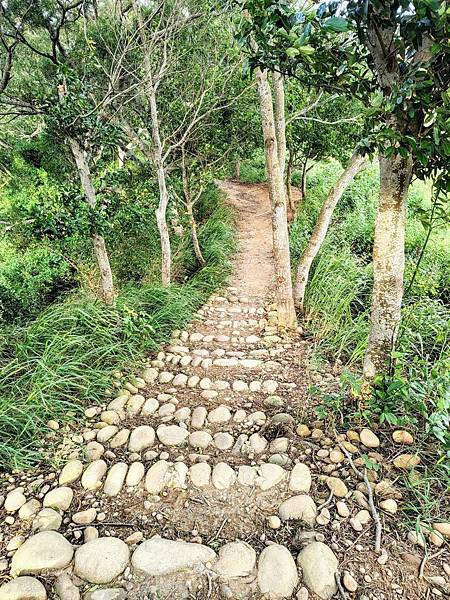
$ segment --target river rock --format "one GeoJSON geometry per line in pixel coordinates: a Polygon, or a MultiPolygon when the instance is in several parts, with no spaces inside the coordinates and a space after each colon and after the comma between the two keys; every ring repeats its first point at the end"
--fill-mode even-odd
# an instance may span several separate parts
{"type": "Polygon", "coordinates": [[[185,442],[189,435],[188,430],[183,428],[176,425],[160,425],[157,430],[157,434],[158,438],[164,445],[173,446],[180,446],[185,442]]]}
{"type": "Polygon", "coordinates": [[[19,510],[26,502],[26,498],[23,493],[23,488],[16,488],[16,489],[8,493],[5,500],[3,507],[5,511],[9,513],[13,513],[19,510]]]}
{"type": "Polygon", "coordinates": [[[127,592],[122,588],[103,588],[90,592],[85,596],[85,600],[125,600],[127,597],[127,592]]]}
{"type": "Polygon", "coordinates": [[[111,440],[110,443],[110,447],[113,449],[121,447],[127,444],[130,434],[130,430],[126,428],[123,428],[125,429],[121,429],[111,440]]]}
{"type": "Polygon", "coordinates": [[[344,498],[348,493],[348,489],[346,485],[340,478],[336,477],[327,477],[326,483],[329,489],[333,492],[334,496],[340,498],[344,498]]]}
{"type": "Polygon", "coordinates": [[[214,424],[223,423],[228,422],[231,418],[231,413],[228,407],[224,406],[225,405],[221,405],[211,411],[208,415],[208,419],[209,423],[214,424]]]}
{"type": "Polygon", "coordinates": [[[333,597],[337,590],[335,575],[337,571],[338,561],[331,549],[325,544],[321,542],[312,542],[305,547],[298,555],[297,562],[303,573],[303,581],[310,591],[314,593],[323,600],[327,600],[333,597]]]}
{"type": "Polygon", "coordinates": [[[153,494],[159,494],[164,487],[165,483],[165,479],[169,469],[169,464],[166,460],[161,460],[153,464],[150,468],[147,473],[145,480],[145,487],[148,493],[153,494]]]}
{"type": "Polygon", "coordinates": [[[286,500],[279,506],[279,515],[282,520],[288,520],[293,519],[300,520],[310,526],[314,525],[317,514],[317,508],[313,499],[307,495],[297,495],[286,500]]]}
{"type": "Polygon", "coordinates": [[[294,559],[288,549],[282,545],[272,544],[262,551],[258,563],[258,574],[257,576],[260,592],[270,598],[289,598],[291,597],[298,582],[298,574],[294,559]]]}
{"type": "Polygon", "coordinates": [[[66,511],[70,506],[72,502],[74,493],[70,487],[65,486],[61,487],[55,488],[47,493],[43,501],[43,506],[61,510],[62,511],[66,511]]]}
{"type": "Polygon", "coordinates": [[[209,432],[205,431],[195,431],[189,435],[189,445],[195,448],[206,449],[211,443],[213,438],[209,432]]]}
{"type": "Polygon", "coordinates": [[[192,484],[196,487],[205,487],[209,485],[211,478],[211,466],[205,462],[200,463],[193,464],[189,469],[189,473],[192,484]]]}
{"type": "Polygon", "coordinates": [[[18,514],[20,519],[30,519],[38,513],[41,508],[41,503],[36,499],[31,499],[24,504],[19,510],[18,514]]]}
{"type": "Polygon", "coordinates": [[[96,441],[90,441],[85,448],[85,454],[87,461],[92,462],[99,459],[104,455],[105,449],[103,445],[96,441]]]}
{"type": "Polygon", "coordinates": [[[370,429],[364,428],[360,433],[360,440],[363,445],[368,448],[378,448],[380,445],[380,440],[370,429]]]}
{"type": "Polygon", "coordinates": [[[60,600],[79,600],[81,596],[80,591],[74,584],[69,574],[67,573],[61,573],[57,578],[54,585],[57,595],[60,600]]]}
{"type": "Polygon", "coordinates": [[[58,512],[51,508],[43,508],[36,516],[32,524],[32,530],[45,531],[58,530],[62,523],[62,517],[58,512]]]}
{"type": "Polygon", "coordinates": [[[201,544],[189,543],[182,541],[174,541],[162,538],[158,536],[154,536],[137,547],[132,556],[132,566],[138,571],[150,576],[159,576],[179,572],[185,572],[196,567],[215,560],[216,556],[215,552],[210,548],[201,544]]]}
{"type": "Polygon", "coordinates": [[[0,587],[0,600],[47,600],[47,593],[45,588],[40,581],[32,577],[24,576],[11,580],[0,587]]]}
{"type": "Polygon", "coordinates": [[[229,579],[239,577],[245,577],[251,574],[256,564],[256,552],[250,545],[245,542],[239,541],[235,541],[224,545],[219,551],[218,560],[214,569],[222,578],[229,579]]]}
{"type": "Polygon", "coordinates": [[[99,584],[109,583],[121,574],[124,570],[128,563],[130,554],[129,547],[123,541],[118,538],[112,537],[105,537],[95,539],[78,548],[75,553],[74,571],[77,576],[90,583],[99,584]]]}
{"type": "Polygon", "coordinates": [[[310,489],[311,485],[311,474],[310,470],[308,466],[302,463],[298,463],[294,465],[291,474],[289,484],[289,489],[294,492],[308,493],[310,489]]]}
{"type": "Polygon", "coordinates": [[[90,463],[82,475],[81,484],[83,488],[89,491],[94,491],[101,487],[103,478],[106,473],[107,469],[107,465],[105,461],[101,459],[94,461],[90,463]]]}
{"type": "Polygon", "coordinates": [[[259,472],[260,476],[257,480],[257,483],[262,491],[265,491],[270,489],[281,482],[284,478],[286,473],[284,469],[280,466],[276,464],[264,463],[260,466],[259,472]]]}
{"type": "Polygon", "coordinates": [[[407,470],[412,468],[416,466],[420,463],[420,457],[412,454],[401,454],[394,459],[393,463],[396,468],[403,470],[407,470]]]}
{"type": "Polygon", "coordinates": [[[79,460],[71,460],[64,466],[60,474],[59,479],[59,486],[65,486],[78,481],[82,474],[83,470],[83,463],[79,460]]]}
{"type": "Polygon", "coordinates": [[[66,568],[72,560],[74,550],[71,544],[59,533],[55,531],[45,531],[36,534],[31,537],[17,550],[12,559],[11,566],[11,575],[15,576],[25,574],[38,574],[66,568]]]}
{"type": "Polygon", "coordinates": [[[213,469],[212,476],[212,482],[215,487],[220,490],[225,490],[232,486],[236,479],[236,473],[228,464],[224,462],[220,462],[215,465],[213,469]]]}
{"type": "Polygon", "coordinates": [[[199,406],[194,409],[192,413],[191,424],[192,428],[197,429],[201,429],[204,425],[207,416],[207,412],[206,408],[202,406],[199,406]]]}
{"type": "Polygon", "coordinates": [[[129,440],[128,447],[129,452],[141,452],[141,451],[151,447],[154,443],[155,439],[155,432],[153,427],[146,425],[142,425],[132,430],[129,440]]]}
{"type": "Polygon", "coordinates": [[[72,521],[76,524],[83,525],[87,525],[91,523],[96,519],[97,513],[96,508],[92,507],[91,508],[72,514],[72,521]]]}
{"type": "Polygon", "coordinates": [[[408,431],[402,430],[397,430],[393,432],[392,437],[393,441],[398,444],[412,445],[414,443],[414,439],[412,435],[408,431]]]}
{"type": "Polygon", "coordinates": [[[123,462],[116,463],[110,468],[106,478],[104,486],[103,491],[107,496],[113,497],[119,494],[123,486],[128,469],[128,465],[123,462]]]}
{"type": "Polygon", "coordinates": [[[145,469],[144,465],[140,462],[133,462],[130,466],[127,473],[125,483],[127,487],[134,487],[138,485],[144,477],[145,473],[145,469]]]}

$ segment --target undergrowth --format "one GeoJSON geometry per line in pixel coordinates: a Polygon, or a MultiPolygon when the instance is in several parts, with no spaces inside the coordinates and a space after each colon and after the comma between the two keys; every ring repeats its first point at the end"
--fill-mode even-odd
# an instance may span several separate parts
{"type": "Polygon", "coordinates": [[[207,265],[198,271],[188,237],[177,244],[176,268],[179,282],[167,288],[147,279],[142,282],[130,282],[122,287],[114,306],[108,307],[101,304],[85,291],[81,290],[50,306],[34,320],[23,325],[4,327],[0,351],[0,463],[6,468],[20,468],[39,460],[43,434],[47,431],[46,422],[51,419],[67,422],[83,412],[85,405],[103,401],[114,371],[127,367],[134,368],[141,362],[146,352],[156,349],[160,343],[168,339],[174,329],[182,328],[212,291],[224,283],[230,270],[229,258],[234,246],[230,212],[216,193],[210,191],[203,207],[204,222],[199,226],[199,238],[207,265]]]}

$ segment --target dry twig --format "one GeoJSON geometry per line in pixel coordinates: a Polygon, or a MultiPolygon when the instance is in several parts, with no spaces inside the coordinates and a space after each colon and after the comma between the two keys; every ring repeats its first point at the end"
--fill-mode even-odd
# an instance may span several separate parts
{"type": "Polygon", "coordinates": [[[381,549],[382,525],[379,515],[374,503],[373,492],[367,476],[367,470],[361,471],[356,467],[350,454],[338,439],[336,432],[335,433],[336,440],[340,448],[348,460],[352,469],[358,478],[365,482],[368,493],[368,501],[371,514],[375,524],[375,536],[374,549],[376,553],[380,553],[381,549]]]}

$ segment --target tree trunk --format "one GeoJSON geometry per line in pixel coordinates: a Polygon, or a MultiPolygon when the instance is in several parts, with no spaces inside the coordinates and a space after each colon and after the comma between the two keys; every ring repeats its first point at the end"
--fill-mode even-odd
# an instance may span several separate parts
{"type": "Polygon", "coordinates": [[[275,132],[276,133],[277,151],[279,165],[283,182],[284,182],[286,159],[286,130],[285,107],[284,80],[283,75],[275,71],[273,74],[274,102],[275,132]]]}
{"type": "Polygon", "coordinates": [[[239,160],[237,160],[235,164],[235,179],[238,181],[240,181],[241,165],[241,161],[239,160]]]}
{"type": "Polygon", "coordinates": [[[140,7],[135,0],[133,0],[133,5],[139,26],[139,33],[144,50],[143,59],[146,72],[146,87],[147,99],[149,103],[151,124],[151,130],[153,145],[153,155],[154,163],[156,168],[159,191],[159,205],[155,212],[160,238],[162,256],[161,263],[161,280],[163,285],[170,285],[171,281],[171,249],[169,231],[167,223],[167,209],[169,200],[169,196],[167,188],[162,144],[160,135],[158,111],[156,97],[156,90],[153,79],[152,69],[142,16],[140,7]]]}
{"type": "Polygon", "coordinates": [[[327,233],[330,222],[337,204],[348,186],[352,181],[358,172],[367,166],[368,160],[355,152],[351,158],[346,168],[336,183],[331,189],[323,205],[307,246],[298,264],[295,292],[295,303],[297,308],[302,312],[304,311],[304,300],[306,287],[308,282],[309,272],[313,261],[319,251],[327,233]]]}
{"type": "Polygon", "coordinates": [[[271,90],[266,73],[257,68],[256,73],[259,94],[261,118],[265,145],[265,157],[269,188],[269,194],[272,207],[272,220],[274,255],[275,279],[275,288],[278,318],[278,327],[287,329],[296,328],[297,322],[293,298],[286,206],[284,183],[279,163],[271,90]]]}
{"type": "Polygon", "coordinates": [[[292,193],[292,182],[293,160],[293,156],[292,152],[289,152],[289,157],[287,165],[286,178],[286,188],[288,207],[288,215],[289,221],[293,220],[295,216],[296,210],[295,204],[292,193]]]}
{"type": "Polygon", "coordinates": [[[118,165],[121,169],[124,165],[126,152],[121,146],[118,146],[118,165]]]}
{"type": "Polygon", "coordinates": [[[198,239],[197,232],[197,226],[193,212],[193,207],[191,201],[187,206],[187,211],[191,230],[191,234],[195,255],[197,259],[201,266],[205,266],[206,262],[202,254],[198,239]]]}
{"type": "Polygon", "coordinates": [[[371,328],[364,363],[364,378],[371,380],[380,372],[384,372],[389,368],[391,355],[395,343],[401,316],[401,307],[403,295],[403,282],[405,258],[404,243],[405,237],[406,199],[412,173],[412,161],[410,157],[406,159],[397,156],[392,158],[380,157],[380,197],[375,229],[373,260],[374,282],[371,313],[371,328]]]}
{"type": "MultiPolygon", "coordinates": [[[[189,184],[189,178],[185,155],[185,147],[183,143],[181,147],[182,161],[181,160],[182,174],[183,190],[187,212],[189,220],[194,251],[196,257],[201,266],[205,266],[206,262],[202,254],[197,235],[197,226],[193,211],[194,201],[193,201],[189,184]]],[[[201,189],[199,193],[195,201],[201,196],[201,189]]]]}
{"type": "Polygon", "coordinates": [[[306,158],[305,161],[302,166],[301,177],[301,193],[302,199],[306,199],[306,188],[307,190],[306,183],[306,176],[308,169],[307,167],[308,163],[308,158],[306,158]]]}
{"type": "MultiPolygon", "coordinates": [[[[112,273],[108,256],[104,239],[101,235],[94,233],[92,237],[94,252],[99,269],[102,293],[102,297],[105,303],[112,304],[114,299],[114,289],[112,273]]],[[[81,183],[85,196],[86,200],[90,206],[94,208],[97,202],[95,190],[93,186],[89,167],[82,149],[76,140],[71,138],[69,141],[70,147],[76,163],[81,183]]]]}

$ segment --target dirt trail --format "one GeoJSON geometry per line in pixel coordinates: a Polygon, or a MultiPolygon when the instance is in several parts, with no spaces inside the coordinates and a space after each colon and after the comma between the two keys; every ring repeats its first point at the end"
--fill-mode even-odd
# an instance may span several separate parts
{"type": "MultiPolygon", "coordinates": [[[[297,333],[289,337],[278,336],[276,311],[269,298],[273,276],[269,203],[265,187],[227,183],[220,184],[235,208],[239,249],[229,286],[212,296],[184,331],[173,332],[173,338],[157,355],[149,356],[145,369],[136,376],[118,374],[104,405],[87,407],[85,421],[51,432],[43,442],[54,465],[58,457],[65,468],[51,472],[44,466],[33,473],[6,473],[0,487],[0,575],[5,582],[18,573],[35,575],[32,581],[12,580],[22,590],[0,588],[0,598],[115,600],[189,600],[261,600],[269,598],[339,598],[334,571],[349,571],[357,582],[359,597],[371,600],[422,600],[431,596],[427,581],[417,579],[417,548],[401,539],[396,518],[382,509],[384,563],[373,551],[374,528],[364,491],[331,432],[308,411],[307,385],[312,381],[307,365],[309,343],[297,333]],[[67,594],[57,596],[54,591],[64,583],[67,594]],[[63,581],[55,576],[64,569],[63,581]],[[311,555],[302,562],[305,550],[311,555]],[[30,597],[29,584],[36,590],[30,597]]],[[[358,433],[341,431],[340,439],[361,462],[365,453],[384,467],[373,479],[389,478],[389,485],[374,490],[378,506],[386,493],[400,501],[401,494],[395,483],[396,474],[379,453],[364,447],[358,433]]],[[[427,574],[442,575],[437,559],[428,560],[427,574]]],[[[329,372],[318,380],[323,390],[337,382],[329,372]]],[[[448,550],[438,560],[450,560],[448,550]]]]}
{"type": "Polygon", "coordinates": [[[274,277],[272,235],[270,204],[267,187],[260,184],[245,184],[229,181],[220,183],[220,187],[228,196],[230,204],[234,207],[236,215],[236,225],[238,244],[238,251],[234,261],[234,270],[229,285],[238,288],[242,295],[254,296],[264,298],[272,287],[274,277]]]}

